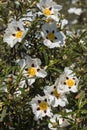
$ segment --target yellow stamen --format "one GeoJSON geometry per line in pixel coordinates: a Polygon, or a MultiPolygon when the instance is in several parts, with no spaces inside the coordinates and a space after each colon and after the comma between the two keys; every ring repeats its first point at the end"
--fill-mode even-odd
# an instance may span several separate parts
{"type": "Polygon", "coordinates": [[[51,18],[50,18],[46,19],[47,24],[48,23],[53,22],[55,21],[51,18]]]}
{"type": "Polygon", "coordinates": [[[46,7],[43,11],[44,14],[48,16],[49,15],[51,15],[51,10],[50,10],[47,8],[46,7]]]}
{"type": "Polygon", "coordinates": [[[55,37],[54,33],[50,32],[52,33],[48,33],[47,38],[51,41],[52,41],[56,38],[55,37]]]}
{"type": "Polygon", "coordinates": [[[48,106],[47,102],[44,101],[39,104],[40,110],[46,111],[48,107],[48,106]]]}
{"type": "Polygon", "coordinates": [[[76,82],[72,79],[68,79],[67,81],[66,79],[66,84],[68,87],[72,87],[75,83],[76,82]]]}
{"type": "Polygon", "coordinates": [[[17,31],[15,35],[16,38],[21,38],[23,34],[23,32],[21,31],[17,31]]]}
{"type": "Polygon", "coordinates": [[[28,69],[28,72],[29,76],[35,76],[36,74],[36,68],[32,67],[28,69]]]}
{"type": "Polygon", "coordinates": [[[25,26],[27,27],[31,26],[31,23],[28,21],[24,21],[25,26]]]}
{"type": "Polygon", "coordinates": [[[58,92],[56,87],[53,92],[54,96],[58,98],[60,94],[58,92]]]}
{"type": "Polygon", "coordinates": [[[52,128],[56,128],[58,125],[58,123],[56,122],[52,122],[52,128]]]}

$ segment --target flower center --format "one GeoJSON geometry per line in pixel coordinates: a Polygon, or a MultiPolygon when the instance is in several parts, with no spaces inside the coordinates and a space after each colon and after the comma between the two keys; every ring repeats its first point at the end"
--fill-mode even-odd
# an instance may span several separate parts
{"type": "Polygon", "coordinates": [[[60,94],[57,92],[57,88],[55,88],[53,92],[54,96],[58,98],[60,94]]]}
{"type": "Polygon", "coordinates": [[[51,41],[52,41],[56,38],[55,37],[54,33],[50,32],[52,33],[48,33],[47,38],[51,41]]]}
{"type": "Polygon", "coordinates": [[[28,21],[24,21],[25,26],[27,27],[31,26],[31,23],[28,21]]]}
{"type": "Polygon", "coordinates": [[[48,107],[48,106],[47,102],[44,101],[39,104],[40,110],[46,111],[48,107]]]}
{"type": "Polygon", "coordinates": [[[67,81],[66,79],[66,84],[68,87],[72,87],[75,83],[76,82],[72,79],[68,79],[67,81]]]}
{"type": "Polygon", "coordinates": [[[52,128],[57,128],[58,124],[57,122],[52,122],[52,128]]]}
{"type": "Polygon", "coordinates": [[[51,10],[47,8],[46,7],[43,11],[44,14],[48,16],[49,15],[51,15],[51,10]]]}
{"type": "Polygon", "coordinates": [[[23,34],[23,32],[21,31],[17,31],[15,35],[16,38],[21,38],[23,34]]]}
{"type": "Polygon", "coordinates": [[[35,76],[36,74],[36,68],[32,67],[28,69],[28,74],[31,76],[35,76]]]}
{"type": "Polygon", "coordinates": [[[47,21],[45,22],[49,23],[55,21],[51,18],[49,18],[45,20],[47,21]]]}

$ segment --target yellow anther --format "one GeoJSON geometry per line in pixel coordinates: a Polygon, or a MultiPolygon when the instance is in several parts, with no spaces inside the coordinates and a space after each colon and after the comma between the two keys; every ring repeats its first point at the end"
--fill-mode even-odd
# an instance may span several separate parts
{"type": "Polygon", "coordinates": [[[36,68],[34,67],[32,67],[28,69],[28,72],[29,76],[35,76],[36,74],[36,68]]]}
{"type": "Polygon", "coordinates": [[[48,107],[48,106],[47,102],[44,101],[39,104],[40,110],[46,111],[48,107]]]}

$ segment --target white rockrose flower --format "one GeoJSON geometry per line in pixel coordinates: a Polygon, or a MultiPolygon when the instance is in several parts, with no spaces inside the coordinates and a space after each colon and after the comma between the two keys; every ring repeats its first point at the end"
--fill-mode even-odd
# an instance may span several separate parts
{"type": "Polygon", "coordinates": [[[74,93],[78,92],[78,86],[79,80],[76,76],[74,72],[69,68],[71,67],[65,67],[63,74],[60,75],[60,76],[56,81],[57,88],[60,93],[66,93],[70,92],[70,91],[74,93]]]}
{"type": "Polygon", "coordinates": [[[8,90],[6,84],[3,83],[2,87],[1,85],[0,88],[0,92],[4,92],[8,93],[8,90]]]}
{"type": "Polygon", "coordinates": [[[27,10],[27,14],[24,14],[22,18],[20,20],[26,28],[30,27],[33,20],[34,22],[36,15],[36,14],[31,11],[32,10],[27,10]]]}
{"type": "Polygon", "coordinates": [[[61,19],[61,29],[63,29],[65,25],[69,24],[68,23],[68,20],[67,19],[63,19],[62,21],[61,19]]]}
{"type": "Polygon", "coordinates": [[[56,22],[52,22],[51,24],[47,23],[42,26],[42,30],[41,34],[44,40],[43,42],[45,46],[47,46],[49,48],[60,47],[64,45],[65,43],[65,41],[66,37],[62,31],[59,31],[58,33],[57,29],[56,22]]]}
{"type": "Polygon", "coordinates": [[[58,16],[59,12],[57,11],[60,11],[62,8],[62,6],[58,5],[54,2],[52,1],[54,0],[41,0],[39,1],[41,2],[37,3],[37,7],[41,10],[42,14],[46,16],[47,18],[51,18],[55,20],[55,21],[59,21],[59,17],[58,16]]]}
{"type": "MultiPolygon", "coordinates": [[[[28,81],[28,85],[30,85],[34,83],[36,78],[38,77],[45,78],[47,74],[47,72],[43,69],[40,68],[41,62],[41,60],[37,58],[32,58],[29,56],[25,56],[25,58],[17,61],[18,65],[19,64],[21,68],[22,71],[23,69],[23,77],[25,77],[28,81]]],[[[23,82],[24,84],[24,81],[23,82]]]]}
{"type": "Polygon", "coordinates": [[[17,42],[21,42],[22,40],[25,36],[27,32],[27,29],[24,28],[22,22],[21,21],[17,21],[13,19],[8,25],[7,30],[6,28],[5,33],[3,39],[4,42],[8,43],[8,44],[12,49],[17,42]]]}
{"type": "Polygon", "coordinates": [[[50,121],[48,125],[49,129],[54,130],[58,130],[58,128],[62,127],[66,127],[70,125],[70,120],[72,122],[75,120],[73,119],[71,114],[68,114],[69,113],[73,111],[71,110],[66,109],[65,112],[66,110],[66,114],[67,114],[69,115],[65,116],[65,118],[61,116],[63,115],[58,114],[54,114],[50,119],[50,121]]]}
{"type": "Polygon", "coordinates": [[[70,14],[74,13],[72,14],[80,15],[82,13],[82,9],[80,8],[73,7],[73,8],[68,9],[68,13],[70,14]]]}
{"type": "Polygon", "coordinates": [[[48,97],[49,101],[53,107],[55,107],[59,106],[64,107],[68,102],[66,97],[65,94],[63,94],[59,93],[56,86],[55,85],[55,84],[51,86],[46,86],[44,90],[44,92],[48,97]]]}
{"type": "Polygon", "coordinates": [[[76,4],[79,0],[72,0],[72,4],[76,4]]]}
{"type": "Polygon", "coordinates": [[[37,95],[38,96],[34,96],[36,97],[31,100],[30,104],[32,108],[33,113],[35,114],[35,120],[41,119],[46,116],[51,117],[53,115],[51,111],[51,107],[49,102],[47,96],[43,96],[37,95]]]}

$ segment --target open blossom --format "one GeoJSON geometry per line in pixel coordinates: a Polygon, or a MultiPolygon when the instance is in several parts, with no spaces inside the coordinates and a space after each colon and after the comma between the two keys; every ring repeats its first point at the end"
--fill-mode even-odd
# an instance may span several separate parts
{"type": "Polygon", "coordinates": [[[72,4],[76,4],[79,0],[72,0],[72,4]]]}
{"type": "Polygon", "coordinates": [[[50,104],[48,100],[47,96],[43,96],[37,95],[38,96],[34,96],[36,97],[32,99],[30,103],[30,104],[32,108],[32,110],[35,115],[35,120],[41,119],[46,116],[50,117],[54,114],[52,114],[50,104]]]}
{"type": "Polygon", "coordinates": [[[24,16],[18,21],[21,21],[23,23],[24,27],[28,28],[29,27],[31,26],[32,21],[34,21],[36,16],[35,12],[34,15],[32,11],[33,10],[27,10],[27,14],[22,15],[24,16]]]}
{"type": "Polygon", "coordinates": [[[2,82],[2,83],[0,87],[0,92],[3,92],[8,93],[7,84],[6,86],[5,82],[2,82]]]}
{"type": "Polygon", "coordinates": [[[53,23],[48,24],[50,23],[46,23],[42,26],[42,30],[41,34],[44,40],[43,42],[44,44],[45,45],[50,48],[59,47],[63,46],[65,43],[65,38],[66,38],[63,32],[61,31],[58,32],[57,29],[56,22],[51,22],[53,23]]]}
{"type": "MultiPolygon", "coordinates": [[[[41,62],[41,60],[37,58],[32,58],[29,56],[25,56],[25,58],[18,61],[17,61],[21,68],[22,71],[23,69],[23,77],[27,77],[26,78],[28,81],[28,85],[30,85],[34,83],[36,78],[39,77],[43,78],[46,77],[47,73],[45,70],[40,68],[41,62]]],[[[24,81],[23,82],[24,84],[24,81]]]]}
{"type": "Polygon", "coordinates": [[[4,42],[7,42],[10,47],[13,48],[14,46],[17,42],[21,42],[22,40],[25,36],[27,32],[27,31],[23,26],[22,22],[21,21],[17,21],[13,19],[8,25],[7,30],[6,28],[5,33],[3,39],[4,42]]]}
{"type": "Polygon", "coordinates": [[[44,14],[47,18],[51,18],[55,20],[55,21],[59,21],[58,14],[59,14],[58,10],[59,12],[62,8],[62,6],[58,5],[54,2],[52,1],[54,0],[41,0],[39,1],[41,2],[37,3],[37,7],[41,10],[42,14],[44,14]]]}
{"type": "Polygon", "coordinates": [[[68,23],[68,20],[67,19],[63,19],[62,21],[61,19],[61,29],[63,29],[65,25],[69,24],[68,23]]]}
{"type": "MultiPolygon", "coordinates": [[[[58,114],[54,114],[50,119],[50,121],[48,125],[48,127],[52,130],[59,130],[57,129],[61,127],[65,127],[69,125],[70,125],[70,121],[74,122],[72,121],[74,121],[70,113],[68,116],[67,114],[66,118],[62,117],[62,115],[58,114]]],[[[66,113],[69,113],[73,111],[71,110],[66,109],[66,111],[65,109],[66,113]]]]}
{"type": "Polygon", "coordinates": [[[82,13],[82,9],[80,8],[79,8],[73,7],[75,8],[70,8],[68,11],[69,14],[75,13],[73,14],[80,15],[82,13]]]}
{"type": "Polygon", "coordinates": [[[53,107],[57,107],[58,105],[62,107],[64,107],[68,102],[66,97],[65,94],[63,94],[59,93],[56,86],[55,85],[55,84],[51,86],[46,86],[44,90],[44,92],[48,97],[49,101],[53,107]]]}
{"type": "Polygon", "coordinates": [[[56,81],[57,88],[59,92],[63,93],[67,93],[71,91],[71,92],[76,93],[78,90],[78,86],[79,80],[76,76],[74,72],[68,67],[65,67],[64,72],[64,73],[60,75],[60,76],[56,81]]]}

